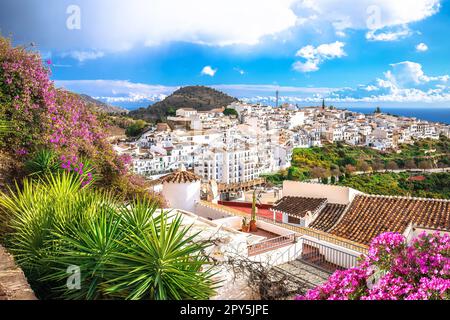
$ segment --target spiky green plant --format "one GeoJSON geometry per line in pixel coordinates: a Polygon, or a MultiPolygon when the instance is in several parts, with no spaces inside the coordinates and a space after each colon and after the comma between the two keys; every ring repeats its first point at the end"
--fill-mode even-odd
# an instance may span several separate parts
{"type": "Polygon", "coordinates": [[[192,226],[182,226],[182,217],[178,215],[171,219],[166,212],[161,212],[159,220],[151,219],[147,229],[137,228],[130,228],[125,239],[120,242],[123,248],[112,257],[111,266],[118,276],[109,281],[110,286],[106,291],[112,295],[130,299],[178,300],[183,299],[207,299],[214,294],[214,290],[217,284],[213,279],[214,274],[208,266],[210,263],[204,253],[209,244],[194,241],[198,234],[189,235],[192,226]]]}
{"type": "Polygon", "coordinates": [[[1,136],[10,132],[11,128],[10,122],[6,120],[1,119],[0,122],[0,136],[1,136]]]}
{"type": "Polygon", "coordinates": [[[22,188],[18,185],[7,193],[0,193],[0,208],[5,214],[2,223],[8,225],[9,231],[6,243],[40,296],[45,298],[90,299],[122,298],[133,299],[205,299],[213,295],[215,283],[204,252],[208,244],[196,242],[196,235],[190,235],[190,227],[183,227],[180,215],[174,218],[172,214],[158,211],[157,206],[147,200],[137,199],[130,203],[124,203],[113,194],[94,190],[90,187],[83,187],[79,178],[67,172],[60,172],[35,179],[25,179],[22,188]],[[71,290],[65,285],[68,277],[67,270],[68,266],[78,266],[81,271],[81,290],[71,290]]]}
{"type": "Polygon", "coordinates": [[[34,176],[43,175],[51,173],[55,173],[61,170],[61,164],[55,152],[45,149],[39,151],[29,160],[25,164],[25,168],[30,176],[34,176]]]}

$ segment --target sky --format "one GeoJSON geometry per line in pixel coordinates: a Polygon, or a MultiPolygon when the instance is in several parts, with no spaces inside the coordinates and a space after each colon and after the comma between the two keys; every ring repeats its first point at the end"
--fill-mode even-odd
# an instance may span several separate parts
{"type": "Polygon", "coordinates": [[[45,60],[51,60],[52,78],[58,86],[89,95],[111,104],[131,108],[144,107],[163,98],[181,86],[192,85],[208,85],[249,102],[273,103],[276,90],[280,93],[281,101],[303,105],[316,105],[325,97],[327,102],[339,106],[392,106],[398,108],[450,108],[450,40],[450,0],[177,0],[1,0],[0,5],[0,32],[5,36],[11,36],[15,45],[24,45],[33,50],[39,50],[45,60]]]}

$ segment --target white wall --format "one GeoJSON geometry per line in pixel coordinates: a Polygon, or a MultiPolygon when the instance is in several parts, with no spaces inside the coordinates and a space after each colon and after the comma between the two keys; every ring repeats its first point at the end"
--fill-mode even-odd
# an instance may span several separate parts
{"type": "Polygon", "coordinates": [[[194,213],[201,217],[212,220],[223,219],[223,218],[232,217],[232,215],[224,210],[225,211],[222,211],[202,205],[201,203],[198,203],[195,208],[194,213]]]}
{"type": "Polygon", "coordinates": [[[200,181],[197,181],[189,183],[163,183],[162,194],[165,199],[167,203],[169,208],[176,209],[180,209],[185,210],[191,212],[195,212],[196,203],[200,200],[200,181]]]}
{"type": "Polygon", "coordinates": [[[361,253],[340,246],[335,244],[324,241],[321,241],[315,238],[310,237],[306,236],[302,236],[298,243],[303,243],[302,239],[311,240],[307,244],[314,247],[319,248],[319,252],[324,256],[327,261],[342,267],[346,268],[350,268],[354,266],[352,263],[355,259],[348,259],[346,253],[352,256],[357,257],[361,256],[361,253]],[[319,244],[326,246],[327,247],[320,247],[319,244]],[[340,251],[337,254],[335,250],[340,251]],[[339,253],[340,252],[344,254],[339,253]]]}
{"type": "Polygon", "coordinates": [[[292,244],[254,256],[250,256],[249,260],[262,263],[269,266],[276,266],[284,264],[294,260],[301,256],[302,250],[302,242],[297,242],[292,244]]]}
{"type": "Polygon", "coordinates": [[[359,191],[351,188],[329,185],[309,183],[300,182],[292,181],[283,181],[283,197],[290,196],[304,197],[319,198],[327,198],[329,203],[343,204],[347,204],[352,201],[354,197],[358,194],[363,194],[359,191]]]}

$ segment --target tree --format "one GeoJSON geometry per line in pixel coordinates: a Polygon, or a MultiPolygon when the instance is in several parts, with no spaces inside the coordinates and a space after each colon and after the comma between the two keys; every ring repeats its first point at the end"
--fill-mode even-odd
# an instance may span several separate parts
{"type": "Polygon", "coordinates": [[[405,161],[405,168],[408,169],[415,169],[417,168],[416,164],[414,160],[410,159],[410,160],[405,161]]]}
{"type": "Polygon", "coordinates": [[[376,171],[380,171],[385,169],[385,165],[382,161],[376,160],[378,161],[375,161],[372,165],[373,170],[376,171]]]}
{"type": "Polygon", "coordinates": [[[331,184],[334,184],[332,185],[336,184],[336,178],[333,174],[333,177],[332,175],[330,180],[331,184]]]}
{"type": "Polygon", "coordinates": [[[327,170],[321,167],[313,167],[310,172],[311,177],[314,179],[321,178],[325,178],[329,176],[327,170]]]}
{"type": "Polygon", "coordinates": [[[382,112],[380,107],[377,107],[375,111],[373,112],[376,114],[380,114],[382,112]]]}
{"type": "Polygon", "coordinates": [[[357,160],[350,156],[348,156],[344,157],[341,161],[340,159],[340,164],[344,166],[349,165],[356,166],[357,164],[357,160]]]}
{"type": "Polygon", "coordinates": [[[345,171],[347,175],[350,175],[356,171],[356,169],[353,165],[349,164],[345,166],[345,171]]]}
{"type": "Polygon", "coordinates": [[[397,170],[399,169],[397,163],[394,161],[389,161],[386,166],[386,169],[389,170],[397,170]]]}
{"type": "Polygon", "coordinates": [[[359,160],[357,166],[357,170],[364,172],[370,171],[371,167],[370,166],[366,161],[362,160],[359,160]]]}
{"type": "Polygon", "coordinates": [[[430,169],[433,167],[431,161],[427,160],[424,160],[419,163],[419,169],[425,170],[430,169]]]}
{"type": "Polygon", "coordinates": [[[227,116],[234,116],[238,117],[239,116],[238,112],[234,109],[230,108],[226,108],[223,112],[224,115],[227,116]]]}
{"type": "Polygon", "coordinates": [[[136,137],[140,135],[144,130],[144,129],[146,126],[146,122],[142,120],[137,120],[132,124],[130,125],[126,128],[125,133],[127,136],[128,137],[136,137]]]}
{"type": "Polygon", "coordinates": [[[168,106],[167,112],[167,116],[174,116],[172,117],[176,116],[176,108],[172,106],[170,106],[169,108],[168,106]]]}

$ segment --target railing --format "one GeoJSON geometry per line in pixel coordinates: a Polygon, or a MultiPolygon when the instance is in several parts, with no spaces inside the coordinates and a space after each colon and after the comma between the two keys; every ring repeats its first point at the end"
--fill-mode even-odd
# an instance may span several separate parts
{"type": "Polygon", "coordinates": [[[248,254],[249,256],[253,256],[269,251],[279,248],[292,243],[295,243],[296,240],[295,233],[292,233],[292,234],[281,236],[274,238],[268,239],[248,246],[248,254]]]}
{"type": "MultiPolygon", "coordinates": [[[[264,217],[258,216],[257,219],[295,232],[301,236],[308,236],[316,239],[322,241],[334,244],[350,250],[352,250],[364,254],[368,254],[368,247],[364,245],[336,236],[320,231],[309,228],[294,225],[276,221],[264,217]]],[[[233,215],[235,216],[250,217],[250,214],[231,208],[221,205],[214,204],[210,202],[203,201],[202,200],[200,204],[215,210],[233,215]]]]}
{"type": "Polygon", "coordinates": [[[222,183],[218,183],[218,190],[219,192],[240,191],[242,190],[251,188],[265,183],[265,179],[263,178],[259,178],[257,179],[245,182],[226,184],[222,183]]]}
{"type": "Polygon", "coordinates": [[[312,237],[318,240],[327,242],[338,245],[345,248],[365,254],[368,252],[368,247],[357,243],[352,242],[352,241],[335,236],[321,231],[305,227],[297,226],[290,224],[275,221],[264,217],[258,216],[258,220],[264,221],[296,232],[297,233],[302,236],[307,236],[312,237]]]}
{"type": "Polygon", "coordinates": [[[353,267],[357,265],[358,260],[358,256],[321,243],[302,238],[301,240],[302,244],[302,253],[298,260],[300,260],[315,267],[322,269],[324,271],[331,273],[337,270],[341,270],[353,267]]]}

